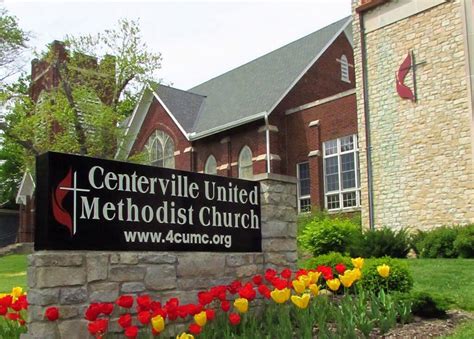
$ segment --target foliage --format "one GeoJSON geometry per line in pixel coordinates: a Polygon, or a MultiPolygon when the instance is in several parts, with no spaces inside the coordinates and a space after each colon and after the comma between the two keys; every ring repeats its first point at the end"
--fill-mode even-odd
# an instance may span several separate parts
{"type": "Polygon", "coordinates": [[[379,258],[385,256],[389,256],[395,258],[405,258],[410,250],[410,238],[408,232],[403,229],[397,231],[390,228],[385,227],[374,230],[367,230],[363,235],[361,243],[355,246],[357,249],[357,253],[353,253],[354,256],[371,257],[379,258]]]}
{"type": "Polygon", "coordinates": [[[360,236],[361,232],[361,227],[353,221],[349,219],[341,217],[334,217],[324,214],[319,218],[313,219],[306,225],[298,239],[300,246],[304,249],[310,252],[315,256],[326,254],[330,252],[350,253],[349,248],[352,240],[360,236]]]}
{"type": "Polygon", "coordinates": [[[470,320],[462,324],[461,326],[457,327],[454,333],[446,337],[443,338],[448,339],[470,339],[474,338],[474,320],[470,320]]]}
{"type": "Polygon", "coordinates": [[[351,261],[351,257],[345,256],[338,252],[330,252],[330,253],[311,258],[306,261],[303,265],[303,267],[308,269],[315,268],[322,265],[334,267],[336,265],[341,263],[348,267],[352,267],[351,261]]]}
{"type": "Polygon", "coordinates": [[[460,258],[474,258],[474,224],[472,224],[467,226],[460,228],[457,236],[453,244],[454,250],[458,253],[460,258]]]}
{"type": "Polygon", "coordinates": [[[18,60],[20,54],[25,48],[30,35],[19,27],[17,18],[8,14],[8,11],[4,8],[0,8],[0,87],[0,92],[3,92],[4,80],[19,71],[18,65],[15,64],[18,60]]]}
{"type": "Polygon", "coordinates": [[[436,297],[426,292],[412,292],[408,293],[401,293],[396,295],[396,299],[401,301],[410,302],[411,304],[411,311],[413,315],[425,318],[441,318],[446,316],[446,310],[448,309],[448,305],[444,298],[436,297]]]}
{"type": "MultiPolygon", "coordinates": [[[[33,83],[30,79],[22,78],[8,89],[8,100],[4,101],[8,113],[0,124],[4,139],[2,147],[5,160],[10,160],[9,169],[0,170],[0,180],[16,183],[24,170],[34,172],[34,157],[46,151],[56,151],[94,156],[104,158],[113,158],[124,140],[124,127],[122,123],[131,113],[138,99],[139,93],[138,84],[150,80],[161,65],[161,56],[151,52],[142,40],[138,23],[134,21],[120,20],[117,29],[107,30],[94,36],[66,37],[67,52],[59,42],[53,42],[42,56],[42,62],[46,62],[59,81],[56,87],[42,92],[37,100],[28,96],[28,90],[33,83]]],[[[9,195],[12,199],[12,184],[8,189],[1,192],[4,197],[9,195]]]]}
{"type": "Polygon", "coordinates": [[[423,248],[423,242],[428,232],[420,230],[416,230],[410,234],[410,246],[415,252],[419,257],[421,253],[423,248]]]}
{"type": "Polygon", "coordinates": [[[458,251],[454,247],[454,242],[458,235],[459,231],[459,227],[450,227],[445,226],[436,228],[426,233],[425,238],[421,241],[420,248],[421,246],[420,256],[424,258],[454,258],[458,257],[458,251]]]}
{"type": "Polygon", "coordinates": [[[361,282],[364,289],[375,291],[382,289],[386,291],[394,291],[407,292],[411,290],[413,286],[413,279],[408,268],[407,264],[395,259],[385,257],[368,261],[362,270],[362,274],[363,278],[361,282]],[[388,278],[384,278],[380,276],[376,268],[382,264],[386,264],[390,266],[390,273],[388,278]]]}

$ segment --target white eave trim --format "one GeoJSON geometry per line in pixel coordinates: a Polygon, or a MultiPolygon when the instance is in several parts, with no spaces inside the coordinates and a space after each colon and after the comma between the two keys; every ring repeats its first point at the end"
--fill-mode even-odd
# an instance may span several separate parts
{"type": "Polygon", "coordinates": [[[344,32],[348,25],[352,22],[352,18],[348,18],[346,23],[341,27],[328,42],[318,54],[305,68],[301,73],[293,82],[289,87],[284,93],[271,108],[268,112],[273,112],[273,111],[277,106],[286,96],[290,91],[299,81],[314,64],[334,41],[335,41],[337,37],[344,32]]]}
{"type": "Polygon", "coordinates": [[[286,110],[285,113],[287,115],[301,111],[307,109],[327,103],[347,96],[352,95],[356,93],[356,89],[354,88],[352,89],[338,93],[334,95],[314,101],[297,107],[286,110]]]}
{"type": "Polygon", "coordinates": [[[195,140],[203,138],[226,130],[240,126],[244,124],[258,120],[264,118],[267,114],[267,112],[263,112],[234,121],[233,121],[220,126],[215,127],[205,131],[197,133],[195,132],[189,134],[189,140],[195,140]]]}
{"type": "Polygon", "coordinates": [[[26,197],[28,196],[32,196],[33,193],[35,189],[35,183],[33,178],[29,172],[25,172],[22,179],[15,201],[17,204],[21,204],[25,205],[26,203],[26,197]],[[27,184],[31,185],[30,190],[30,192],[24,192],[25,188],[25,184],[27,184]]]}
{"type": "Polygon", "coordinates": [[[176,125],[189,142],[189,139],[190,141],[189,135],[184,129],[165,104],[164,103],[159,96],[155,91],[149,84],[148,86],[149,90],[153,93],[153,95],[158,102],[159,102],[176,125]]]}

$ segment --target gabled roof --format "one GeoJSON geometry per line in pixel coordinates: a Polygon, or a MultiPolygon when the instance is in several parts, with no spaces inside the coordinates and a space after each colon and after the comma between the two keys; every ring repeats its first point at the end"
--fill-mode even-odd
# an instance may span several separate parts
{"type": "MultiPolygon", "coordinates": [[[[347,17],[245,64],[190,89],[186,91],[154,83],[149,84],[137,106],[127,127],[126,135],[136,135],[140,129],[153,97],[157,99],[181,130],[188,140],[194,140],[262,118],[266,115],[270,114],[279,103],[340,34],[344,32],[352,44],[351,17],[347,17]]],[[[126,140],[125,150],[128,155],[132,146],[126,140]]]]}

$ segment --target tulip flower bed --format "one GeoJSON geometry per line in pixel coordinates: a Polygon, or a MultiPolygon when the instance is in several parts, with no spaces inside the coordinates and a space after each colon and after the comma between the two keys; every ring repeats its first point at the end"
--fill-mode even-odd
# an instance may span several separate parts
{"type": "MultiPolygon", "coordinates": [[[[249,281],[235,281],[228,285],[215,286],[197,294],[197,304],[182,304],[176,297],[159,303],[148,295],[131,296],[122,294],[114,303],[91,303],[86,310],[84,316],[88,321],[88,330],[93,338],[117,337],[117,333],[110,333],[112,322],[116,322],[121,330],[120,337],[130,338],[175,337],[182,339],[187,338],[253,338],[257,337],[300,338],[329,338],[335,335],[346,337],[367,337],[372,333],[384,334],[398,322],[408,322],[412,313],[408,302],[396,301],[381,287],[378,292],[365,291],[358,283],[363,277],[361,271],[364,262],[362,258],[352,259],[352,267],[348,268],[341,263],[334,267],[320,266],[313,269],[302,269],[296,272],[286,269],[279,272],[270,268],[262,275],[256,275],[249,281]],[[186,332],[172,333],[178,327],[173,325],[186,326],[186,332]]],[[[14,338],[25,331],[24,311],[27,307],[26,297],[21,291],[14,289],[11,294],[1,297],[0,302],[3,322],[0,326],[0,334],[8,333],[2,337],[14,338]]],[[[55,321],[61,318],[61,310],[53,306],[45,309],[44,320],[55,321]]],[[[389,265],[381,265],[376,268],[378,275],[387,280],[391,273],[389,265]]]]}

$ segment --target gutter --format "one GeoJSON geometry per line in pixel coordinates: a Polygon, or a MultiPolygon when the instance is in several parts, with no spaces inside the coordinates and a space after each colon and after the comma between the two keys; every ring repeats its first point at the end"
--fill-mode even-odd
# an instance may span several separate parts
{"type": "Polygon", "coordinates": [[[363,13],[359,11],[360,40],[361,50],[362,67],[363,89],[364,114],[365,124],[366,151],[367,163],[368,198],[369,216],[369,227],[372,231],[375,227],[374,220],[374,210],[373,187],[373,176],[371,147],[370,118],[368,86],[367,62],[365,34],[365,29],[363,13]]]}

